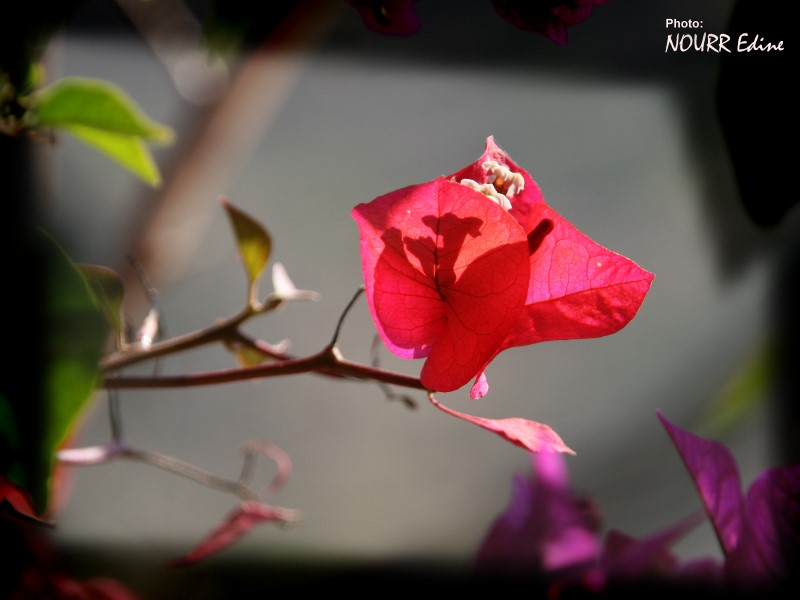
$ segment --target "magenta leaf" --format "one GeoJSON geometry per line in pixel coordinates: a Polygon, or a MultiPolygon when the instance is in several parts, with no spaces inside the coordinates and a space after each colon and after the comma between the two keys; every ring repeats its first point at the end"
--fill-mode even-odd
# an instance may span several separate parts
{"type": "Polygon", "coordinates": [[[576,454],[573,450],[566,446],[558,434],[551,428],[545,424],[520,418],[491,419],[474,416],[456,411],[441,404],[430,394],[429,398],[432,404],[447,414],[474,424],[498,435],[511,443],[531,452],[556,453],[576,454]]]}
{"type": "MultiPolygon", "coordinates": [[[[620,580],[672,575],[678,572],[682,566],[678,559],[669,548],[704,520],[704,513],[698,512],[678,522],[664,530],[642,539],[635,538],[616,530],[608,531],[604,545],[602,563],[608,577],[620,580]]],[[[718,565],[712,574],[719,571],[718,565]]]]}
{"type": "Polygon", "coordinates": [[[714,528],[722,548],[726,555],[733,551],[737,546],[742,529],[742,519],[744,511],[744,501],[738,468],[732,455],[721,443],[711,440],[707,440],[685,431],[669,421],[658,411],[658,416],[671,438],[694,482],[714,528]]]}
{"type": "Polygon", "coordinates": [[[800,558],[800,463],[785,467],[778,467],[766,470],[751,485],[746,496],[744,525],[740,541],[726,562],[726,571],[729,577],[735,580],[747,579],[751,581],[781,581],[791,574],[791,570],[800,558]]]}
{"type": "Polygon", "coordinates": [[[432,391],[454,391],[475,377],[470,396],[478,399],[489,390],[484,371],[492,359],[504,349],[543,341],[598,337],[616,332],[636,316],[654,276],[628,259],[593,242],[545,204],[541,192],[529,173],[512,161],[489,136],[482,156],[453,175],[391,192],[354,208],[351,214],[359,226],[363,275],[371,315],[386,346],[401,359],[427,358],[421,373],[422,383],[432,391]]]}
{"type": "Polygon", "coordinates": [[[190,566],[226,548],[234,543],[255,526],[264,522],[283,524],[297,521],[301,517],[298,510],[276,507],[258,501],[250,500],[243,502],[216,528],[207,535],[201,542],[185,555],[171,562],[172,566],[190,566]]]}
{"type": "Polygon", "coordinates": [[[727,580],[734,583],[753,584],[769,582],[782,582],[793,575],[792,568],[800,556],[800,464],[765,470],[751,485],[745,498],[741,491],[738,469],[730,452],[718,442],[701,438],[685,431],[670,422],[659,413],[659,417],[673,441],[693,479],[719,538],[725,556],[724,573],[727,580]]]}

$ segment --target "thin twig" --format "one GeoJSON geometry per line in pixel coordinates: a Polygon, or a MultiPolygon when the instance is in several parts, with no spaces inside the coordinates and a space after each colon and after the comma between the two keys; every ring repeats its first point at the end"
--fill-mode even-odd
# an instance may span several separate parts
{"type": "Polygon", "coordinates": [[[115,352],[101,360],[100,369],[107,373],[121,369],[135,364],[198,347],[207,344],[223,340],[251,315],[250,311],[244,310],[235,315],[206,328],[177,337],[154,343],[146,348],[137,347],[133,346],[127,349],[115,352]]]}
{"type": "Polygon", "coordinates": [[[221,384],[245,380],[319,372],[336,373],[341,376],[364,380],[379,381],[408,388],[423,390],[427,389],[418,378],[369,366],[342,358],[335,347],[329,347],[318,353],[305,357],[261,365],[187,375],[126,377],[122,376],[107,377],[102,384],[107,389],[178,388],[221,384]]]}
{"type": "Polygon", "coordinates": [[[129,459],[144,463],[187,478],[207,487],[236,495],[243,499],[258,499],[258,495],[245,483],[226,479],[191,464],[163,454],[133,449],[129,449],[121,454],[121,458],[129,459]]]}
{"type": "Polygon", "coordinates": [[[361,294],[365,292],[365,288],[362,284],[348,303],[340,316],[336,326],[334,334],[332,339],[329,345],[333,346],[337,343],[344,321],[349,312],[361,294]]]}
{"type": "MultiPolygon", "coordinates": [[[[399,401],[406,405],[406,407],[413,410],[417,408],[417,404],[413,399],[406,395],[397,393],[392,389],[390,385],[381,381],[376,381],[376,384],[384,394],[387,400],[394,401],[399,401]]],[[[376,334],[373,339],[371,347],[371,366],[378,369],[380,363],[378,351],[380,347],[380,336],[376,334]]]]}
{"type": "Polygon", "coordinates": [[[113,390],[108,390],[108,398],[109,416],[111,435],[113,442],[117,444],[121,443],[123,437],[122,422],[117,391],[112,389],[113,390]]]}
{"type": "Polygon", "coordinates": [[[186,478],[206,487],[233,494],[243,499],[252,500],[258,500],[258,495],[250,485],[249,480],[241,477],[235,481],[218,476],[206,470],[181,460],[164,454],[137,449],[122,443],[112,442],[107,445],[78,448],[71,448],[60,450],[57,454],[57,458],[62,464],[74,466],[94,466],[118,460],[129,460],[156,467],[169,472],[186,478]]]}

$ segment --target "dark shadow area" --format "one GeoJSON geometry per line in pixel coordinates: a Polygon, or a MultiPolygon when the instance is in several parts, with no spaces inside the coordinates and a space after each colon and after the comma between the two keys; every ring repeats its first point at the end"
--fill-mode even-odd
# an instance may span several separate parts
{"type": "MultiPolygon", "coordinates": [[[[794,232],[781,229],[797,210],[786,138],[793,132],[796,116],[789,64],[792,45],[782,52],[757,52],[724,54],[689,52],[682,54],[665,52],[665,17],[686,18],[698,14],[698,3],[688,0],[671,1],[666,15],[664,3],[618,0],[596,7],[587,21],[571,29],[569,45],[560,47],[541,35],[518,30],[498,17],[488,0],[449,2],[422,0],[416,4],[423,27],[411,37],[382,36],[366,30],[356,12],[346,6],[344,17],[324,44],[323,52],[351,59],[354,70],[363,62],[383,65],[386,70],[440,68],[455,70],[496,69],[511,73],[523,71],[587,81],[662,85],[673,92],[681,107],[687,158],[693,163],[704,192],[702,210],[715,250],[719,279],[732,284],[757,260],[774,260],[778,270],[771,320],[779,342],[778,382],[780,403],[775,422],[780,459],[786,462],[800,461],[800,384],[798,380],[800,321],[797,312],[800,300],[795,283],[800,275],[800,244],[790,241],[794,232]]],[[[554,597],[552,585],[534,578],[474,577],[435,561],[412,565],[362,566],[283,562],[260,556],[256,562],[220,559],[191,569],[160,572],[136,587],[147,598],[229,598],[258,596],[286,587],[392,589],[491,592],[524,589],[526,595],[554,597]]],[[[27,225],[38,221],[35,208],[40,203],[27,141],[0,136],[0,148],[6,216],[3,220],[2,256],[13,272],[7,279],[7,290],[21,282],[21,293],[3,293],[3,312],[25,329],[25,335],[14,337],[14,351],[5,355],[0,394],[10,401],[23,440],[39,439],[40,392],[32,387],[31,365],[42,365],[41,330],[41,307],[34,299],[42,297],[41,258],[29,242],[27,225]]],[[[201,20],[213,15],[217,33],[239,32],[244,54],[261,44],[297,3],[272,3],[266,11],[261,3],[196,1],[186,2],[201,20]]],[[[789,39],[789,22],[775,2],[739,1],[708,8],[734,41],[742,31],[774,41],[789,39]]],[[[113,1],[87,0],[68,6],[70,15],[53,15],[74,36],[138,36],[137,32],[113,1]]],[[[72,547],[68,549],[76,576],[116,575],[124,582],[141,580],[136,551],[72,547]]],[[[645,582],[637,585],[616,586],[601,594],[573,588],[560,589],[560,598],[637,596],[674,598],[677,592],[729,598],[750,597],[748,592],[645,582]]],[[[13,68],[20,73],[27,55],[14,45],[37,34],[20,30],[19,37],[0,35],[0,66],[19,61],[13,68]]],[[[36,454],[29,448],[0,448],[0,472],[8,472],[8,463],[36,454]]],[[[431,239],[405,240],[407,250],[421,260],[430,250],[431,239]]],[[[549,231],[544,222],[527,239],[532,253],[549,231]]],[[[613,152],[613,142],[603,141],[603,152],[613,152]]]]}
{"type": "MultiPolygon", "coordinates": [[[[187,600],[204,600],[266,597],[277,592],[294,590],[327,593],[338,590],[377,594],[398,593],[420,594],[429,592],[483,594],[495,597],[501,594],[522,594],[528,598],[546,598],[558,600],[620,598],[674,598],[678,595],[736,600],[792,597],[789,593],[796,590],[792,580],[783,585],[721,586],[705,583],[679,583],[654,577],[636,581],[615,581],[602,586],[566,582],[558,583],[533,575],[511,575],[506,572],[477,572],[466,566],[423,558],[387,563],[376,559],[338,564],[336,559],[316,562],[273,559],[267,560],[233,560],[221,557],[189,569],[164,569],[133,586],[133,590],[149,600],[171,600],[177,597],[187,600]]],[[[129,581],[138,557],[147,562],[148,558],[131,552],[131,565],[126,566],[115,560],[110,560],[101,547],[71,547],[70,551],[77,575],[87,579],[98,573],[129,581]],[[93,564],[93,570],[82,570],[80,565],[93,564]]]]}

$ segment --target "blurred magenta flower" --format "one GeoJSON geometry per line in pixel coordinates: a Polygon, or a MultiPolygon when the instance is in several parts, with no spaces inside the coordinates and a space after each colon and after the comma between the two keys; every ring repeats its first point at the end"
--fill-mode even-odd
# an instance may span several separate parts
{"type": "Polygon", "coordinates": [[[693,480],[716,533],[725,558],[722,567],[724,580],[745,585],[780,583],[795,575],[792,571],[800,554],[800,463],[788,466],[767,469],[751,484],[745,497],[742,490],[738,468],[729,450],[719,442],[702,438],[681,429],[659,414],[659,418],[669,434],[693,480]]]}
{"type": "Polygon", "coordinates": [[[491,0],[495,10],[503,19],[521,30],[540,33],[560,45],[565,45],[568,41],[568,35],[567,28],[585,21],[590,15],[595,6],[606,4],[607,0],[491,0]]]}
{"type": "Polygon", "coordinates": [[[482,398],[489,389],[484,371],[493,358],[505,349],[544,341],[600,337],[620,330],[636,315],[654,276],[628,259],[592,241],[547,205],[533,178],[488,137],[482,156],[456,173],[425,183],[405,187],[356,206],[351,213],[359,227],[363,276],[371,315],[386,346],[397,356],[407,359],[427,357],[419,378],[430,391],[453,392],[475,377],[471,398],[482,398]]]}
{"type": "MultiPolygon", "coordinates": [[[[518,476],[514,479],[511,498],[507,509],[497,517],[477,552],[475,564],[477,572],[531,577],[555,586],[578,586],[597,591],[602,590],[607,584],[669,577],[684,568],[670,550],[670,546],[698,524],[702,515],[694,515],[666,529],[643,539],[634,538],[616,530],[610,530],[603,541],[601,534],[601,509],[590,499],[576,495],[570,488],[566,459],[562,454],[542,452],[531,455],[533,475],[526,478],[518,476]]],[[[713,577],[714,572],[704,561],[698,565],[692,563],[688,569],[696,579],[699,572],[704,578],[713,577]]]]}
{"type": "Polygon", "coordinates": [[[742,494],[738,470],[731,454],[722,444],[693,435],[672,424],[659,413],[659,417],[675,445],[699,491],[706,512],[718,536],[724,557],[722,562],[712,556],[681,561],[669,548],[702,521],[704,514],[699,512],[643,539],[637,539],[612,528],[601,543],[599,510],[588,500],[577,496],[570,490],[565,457],[560,453],[531,454],[533,477],[515,477],[509,506],[495,520],[475,556],[478,571],[532,576],[560,586],[578,585],[598,591],[610,584],[664,581],[678,585],[702,586],[711,591],[750,591],[765,592],[780,588],[791,579],[800,548],[800,464],[767,469],[751,485],[746,496],[742,494]]]}
{"type": "Polygon", "coordinates": [[[601,548],[598,532],[600,528],[600,515],[591,501],[575,496],[570,488],[566,460],[563,454],[544,452],[531,455],[533,475],[528,477],[514,476],[511,498],[507,509],[494,522],[478,551],[476,561],[478,568],[520,574],[546,574],[559,578],[583,580],[595,569],[601,548]]]}
{"type": "MultiPolygon", "coordinates": [[[[496,12],[502,19],[523,31],[540,33],[561,46],[568,43],[568,33],[567,28],[585,21],[590,15],[595,6],[606,4],[609,0],[492,0],[492,4],[496,12]]],[[[421,23],[414,6],[418,0],[345,0],[357,10],[367,28],[378,33],[390,35],[412,35],[420,29],[421,23]]],[[[454,8],[453,17],[456,22],[459,14],[454,8]]]]}

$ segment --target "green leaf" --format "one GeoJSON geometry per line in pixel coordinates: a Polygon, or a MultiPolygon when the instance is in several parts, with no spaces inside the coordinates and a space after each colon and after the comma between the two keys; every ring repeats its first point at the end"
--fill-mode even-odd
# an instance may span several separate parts
{"type": "Polygon", "coordinates": [[[261,224],[231,203],[228,198],[223,196],[220,200],[229,217],[236,236],[239,253],[246,270],[249,282],[252,290],[256,282],[262,273],[269,260],[272,242],[269,234],[261,224]]]}
{"type": "Polygon", "coordinates": [[[40,458],[45,464],[46,479],[43,494],[34,494],[34,500],[37,510],[43,509],[49,497],[56,452],[74,427],[79,416],[93,396],[98,378],[98,364],[104,348],[107,329],[103,314],[95,302],[93,293],[80,271],[53,239],[43,232],[43,245],[46,269],[44,309],[45,315],[45,383],[44,424],[40,458]]]}
{"type": "Polygon", "coordinates": [[[150,119],[130,97],[118,87],[106,81],[83,78],[66,78],[39,90],[30,97],[31,107],[35,112],[38,125],[60,128],[113,159],[152,186],[160,185],[161,177],[145,140],[166,144],[172,141],[174,135],[171,129],[150,119]]]}
{"type": "Polygon", "coordinates": [[[109,82],[101,80],[75,77],[60,80],[36,92],[33,98],[34,106],[39,124],[57,127],[81,126],[93,129],[138,137],[164,143],[171,142],[173,135],[172,130],[150,119],[132,99],[120,88],[109,82]]]}
{"type": "Polygon", "coordinates": [[[78,139],[98,150],[128,169],[150,185],[158,188],[163,180],[148,148],[141,138],[122,134],[112,133],[81,126],[71,125],[62,127],[78,139]]]}
{"type": "Polygon", "coordinates": [[[243,368],[255,366],[262,364],[267,361],[270,357],[256,348],[251,346],[238,344],[228,344],[228,349],[233,353],[238,365],[243,368]]]}
{"type": "Polygon", "coordinates": [[[94,294],[97,304],[105,316],[108,323],[113,330],[119,334],[123,331],[122,304],[124,297],[124,285],[121,276],[113,270],[104,266],[87,264],[80,264],[76,266],[89,285],[94,294]]]}

